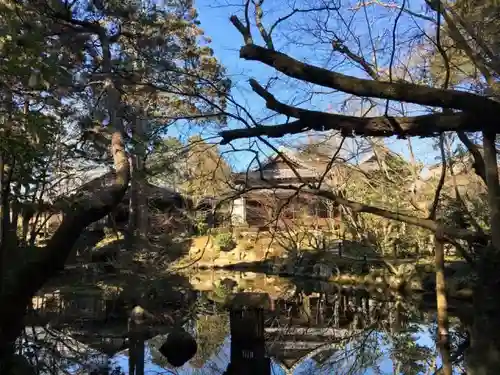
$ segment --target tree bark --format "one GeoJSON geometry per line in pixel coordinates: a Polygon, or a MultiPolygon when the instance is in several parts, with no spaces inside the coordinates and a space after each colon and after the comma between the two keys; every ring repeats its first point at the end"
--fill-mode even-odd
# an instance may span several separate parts
{"type": "MultiPolygon", "coordinates": [[[[287,134],[296,134],[309,130],[324,131],[336,129],[341,131],[347,136],[359,135],[370,136],[432,136],[447,131],[477,131],[486,130],[497,132],[495,125],[489,118],[496,118],[500,113],[500,103],[487,97],[463,91],[439,88],[404,82],[389,82],[372,79],[363,79],[346,75],[300,61],[284,53],[254,44],[249,29],[244,27],[238,17],[232,16],[231,21],[244,38],[245,44],[240,50],[240,57],[246,60],[260,62],[290,77],[357,96],[384,99],[463,111],[459,113],[434,114],[412,117],[392,117],[386,116],[370,118],[364,118],[313,111],[291,106],[278,101],[273,95],[254,80],[249,81],[253,90],[266,101],[267,107],[279,113],[298,120],[275,126],[259,126],[243,129],[226,130],[220,133],[223,139],[222,143],[228,143],[235,139],[262,136],[281,137],[287,134]]],[[[373,79],[375,73],[371,72],[368,65],[363,65],[373,79]]],[[[455,27],[453,21],[443,12],[451,27],[455,27]]],[[[471,56],[474,64],[482,66],[478,60],[471,56]]],[[[481,70],[488,80],[488,72],[481,68],[481,70]]],[[[344,47],[342,52],[353,58],[344,47]]]]}
{"type": "Polygon", "coordinates": [[[474,313],[469,332],[470,336],[470,345],[465,354],[465,358],[468,375],[493,375],[500,374],[500,321],[498,318],[500,315],[500,303],[498,300],[498,291],[500,288],[500,282],[498,276],[498,272],[500,265],[500,261],[496,249],[484,248],[479,267],[478,278],[474,294],[474,313]]]}
{"type": "Polygon", "coordinates": [[[136,171],[137,165],[136,159],[138,158],[133,153],[130,157],[131,172],[131,176],[129,196],[129,206],[128,229],[128,239],[130,243],[130,246],[134,246],[137,232],[138,220],[138,215],[137,211],[138,207],[137,199],[139,192],[138,180],[136,171]]]}
{"type": "Polygon", "coordinates": [[[134,149],[134,153],[131,157],[133,168],[132,168],[129,212],[130,216],[129,221],[129,231],[132,235],[132,241],[135,246],[141,247],[146,241],[149,227],[149,212],[148,201],[147,182],[145,172],[146,147],[145,120],[140,114],[136,119],[133,131],[133,137],[135,142],[134,149]]]}
{"type": "Polygon", "coordinates": [[[486,176],[485,165],[484,159],[479,150],[478,146],[471,141],[467,135],[462,131],[457,132],[459,138],[462,142],[467,148],[474,160],[473,167],[477,175],[482,179],[485,184],[487,184],[486,176]]]}
{"type": "MultiPolygon", "coordinates": [[[[111,149],[115,167],[115,179],[113,184],[108,188],[96,193],[89,200],[78,200],[70,207],[61,224],[52,237],[45,248],[35,249],[36,257],[23,265],[12,264],[9,268],[10,273],[3,279],[4,287],[0,295],[0,374],[10,374],[10,365],[15,341],[23,329],[26,309],[33,295],[51,278],[64,268],[65,262],[73,246],[81,233],[89,224],[100,219],[109,213],[122,199],[128,187],[130,171],[121,132],[117,131],[112,134],[111,149]]],[[[13,251],[22,251],[22,249],[13,249],[13,251]]]]}
{"type": "MultiPolygon", "coordinates": [[[[336,130],[341,131],[344,136],[354,136],[359,135],[364,136],[385,137],[396,136],[403,137],[407,136],[432,137],[447,131],[466,131],[470,132],[479,131],[484,127],[479,125],[486,120],[478,115],[466,113],[440,114],[432,114],[410,117],[402,117],[384,116],[359,118],[359,117],[313,111],[289,106],[277,101],[271,94],[262,95],[262,91],[258,94],[266,100],[266,107],[289,117],[297,118],[297,121],[291,121],[283,124],[268,126],[260,126],[238,129],[226,130],[219,133],[222,138],[222,145],[238,139],[263,136],[274,138],[280,138],[288,134],[297,134],[312,130],[317,131],[322,131],[336,130]]],[[[258,84],[254,81],[254,91],[258,84]]]]}
{"type": "Polygon", "coordinates": [[[5,234],[4,221],[5,223],[4,216],[9,214],[7,210],[5,206],[4,191],[5,191],[4,186],[5,183],[4,178],[4,158],[3,153],[0,153],[0,292],[3,288],[4,270],[4,260],[5,238],[5,234]]]}
{"type": "Polygon", "coordinates": [[[447,108],[467,111],[473,113],[487,112],[491,114],[500,112],[500,103],[482,96],[462,91],[444,89],[403,82],[387,82],[364,79],[346,75],[305,63],[295,59],[283,53],[265,48],[254,44],[247,44],[240,49],[240,57],[246,60],[261,62],[290,77],[358,96],[393,100],[443,108],[447,108]]]}
{"type": "Polygon", "coordinates": [[[497,134],[489,132],[483,132],[484,159],[486,171],[486,177],[488,196],[488,200],[490,211],[490,224],[492,240],[492,244],[497,252],[500,252],[500,189],[497,160],[497,156],[495,143],[497,134]]]}
{"type": "Polygon", "coordinates": [[[450,355],[449,328],[447,305],[446,287],[444,269],[444,248],[442,240],[437,235],[435,238],[435,256],[436,278],[437,317],[438,325],[437,344],[441,357],[443,365],[443,371],[444,375],[452,375],[452,365],[450,355]]]}
{"type": "Polygon", "coordinates": [[[492,246],[482,249],[478,275],[478,280],[474,296],[474,318],[470,333],[470,347],[466,353],[468,375],[491,375],[500,373],[500,322],[498,318],[500,314],[500,305],[497,296],[500,285],[500,280],[498,276],[498,271],[500,264],[500,190],[496,148],[495,144],[496,134],[492,132],[483,132],[483,141],[485,172],[488,194],[488,200],[490,211],[490,226],[492,246]]]}
{"type": "MultiPolygon", "coordinates": [[[[266,89],[252,79],[251,84],[253,90],[266,101],[267,107],[289,118],[298,120],[275,126],[258,126],[220,132],[224,144],[236,139],[262,136],[281,137],[287,134],[296,134],[311,130],[321,131],[340,130],[346,136],[360,135],[367,136],[433,136],[446,131],[456,131],[474,157],[476,171],[487,184],[490,210],[490,225],[492,246],[481,251],[477,288],[474,295],[475,318],[471,328],[471,346],[467,353],[468,375],[500,375],[500,306],[497,296],[500,285],[498,274],[500,263],[500,190],[495,141],[498,130],[495,119],[500,115],[500,103],[487,97],[461,91],[436,88],[402,82],[382,82],[349,76],[302,62],[276,50],[255,45],[251,36],[249,27],[245,27],[235,15],[230,19],[243,36],[245,44],[240,51],[240,57],[246,60],[260,62],[290,77],[360,97],[370,97],[463,111],[459,113],[449,113],[411,117],[387,117],[363,118],[325,113],[291,106],[279,101],[266,89]],[[478,150],[462,132],[483,131],[484,161],[478,150]]],[[[435,252],[439,334],[438,345],[442,351],[444,374],[452,374],[447,340],[448,330],[444,272],[443,240],[457,238],[472,242],[483,239],[487,236],[460,229],[442,228],[435,220],[423,219],[346,200],[329,191],[308,189],[308,193],[318,195],[350,208],[356,212],[364,212],[426,228],[437,234],[435,252]]],[[[484,58],[479,61],[466,50],[473,63],[482,71],[487,81],[491,81],[489,72],[483,68],[485,63],[484,58]]],[[[445,11],[445,19],[452,29],[456,26],[453,20],[447,17],[445,11]]],[[[464,41],[460,32],[451,38],[459,37],[457,42],[464,41]]],[[[488,64],[495,69],[495,59],[490,59],[493,63],[488,64]]],[[[297,188],[288,187],[291,191],[297,188]]]]}
{"type": "Polygon", "coordinates": [[[470,332],[470,346],[466,353],[467,375],[495,375],[500,373],[500,319],[500,304],[497,297],[500,286],[500,280],[498,276],[498,270],[500,266],[500,190],[498,178],[497,160],[495,142],[495,134],[484,132],[483,138],[485,170],[488,192],[488,198],[490,210],[490,223],[492,242],[492,246],[482,249],[480,261],[478,265],[478,279],[474,295],[474,317],[470,332]]]}

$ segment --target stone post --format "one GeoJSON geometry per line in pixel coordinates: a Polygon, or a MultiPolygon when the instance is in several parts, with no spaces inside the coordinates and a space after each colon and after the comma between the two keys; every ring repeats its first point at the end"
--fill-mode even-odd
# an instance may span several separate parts
{"type": "Polygon", "coordinates": [[[249,375],[254,374],[271,375],[271,366],[270,359],[266,357],[265,352],[264,321],[264,311],[272,308],[272,303],[268,294],[264,293],[237,293],[228,297],[226,301],[226,306],[230,311],[231,350],[230,363],[223,375],[249,375]]]}

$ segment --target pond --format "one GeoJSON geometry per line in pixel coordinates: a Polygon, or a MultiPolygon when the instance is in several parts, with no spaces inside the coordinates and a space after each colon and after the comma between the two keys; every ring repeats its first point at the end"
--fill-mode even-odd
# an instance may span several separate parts
{"type": "MultiPolygon", "coordinates": [[[[343,289],[330,283],[299,279],[288,279],[264,274],[205,270],[197,271],[184,274],[193,290],[189,292],[190,301],[182,307],[170,308],[168,312],[188,332],[196,339],[198,346],[197,354],[182,367],[173,368],[159,352],[159,348],[165,340],[171,327],[158,326],[151,330],[152,337],[145,343],[145,374],[224,374],[231,359],[231,343],[229,311],[219,302],[232,292],[267,293],[272,301],[271,308],[264,311],[264,331],[266,356],[270,359],[270,374],[348,374],[352,375],[385,374],[434,374],[442,364],[436,346],[436,325],[435,303],[420,296],[403,296],[389,293],[383,290],[343,289]]],[[[80,324],[78,328],[71,327],[67,320],[62,325],[54,321],[51,327],[65,332],[73,338],[86,342],[94,358],[100,349],[94,340],[90,345],[90,336],[99,334],[101,342],[113,343],[114,349],[106,351],[113,367],[119,367],[121,373],[128,374],[128,357],[123,326],[117,324],[115,329],[111,329],[112,321],[105,324],[80,324]],[[78,331],[78,335],[70,333],[78,331]]],[[[466,339],[466,333],[451,303],[450,321],[452,352],[456,374],[462,373],[463,356],[460,350],[466,339]]],[[[90,361],[81,359],[83,355],[80,349],[78,368],[90,361]]],[[[64,363],[65,371],[74,368],[75,364],[64,363]]],[[[41,371],[47,374],[55,372],[41,371]]],[[[100,305],[94,301],[93,306],[100,305]]]]}
{"type": "MultiPolygon", "coordinates": [[[[289,357],[283,362],[278,357],[271,357],[271,374],[281,375],[332,374],[370,375],[387,374],[421,374],[434,373],[441,365],[441,361],[435,350],[434,335],[432,325],[416,324],[409,327],[407,331],[394,334],[373,330],[361,333],[340,343],[334,341],[334,332],[330,332],[326,329],[305,334],[300,337],[289,336],[283,340],[290,340],[281,344],[284,357],[289,357]]],[[[211,374],[216,375],[223,374],[230,360],[230,338],[228,335],[218,349],[203,364],[188,363],[182,367],[175,370],[158,358],[155,346],[155,340],[151,340],[146,349],[146,355],[145,374],[211,374]]],[[[118,366],[127,374],[128,356],[120,353],[112,358],[113,365],[118,366]]],[[[462,373],[456,370],[457,374],[462,373]]]]}

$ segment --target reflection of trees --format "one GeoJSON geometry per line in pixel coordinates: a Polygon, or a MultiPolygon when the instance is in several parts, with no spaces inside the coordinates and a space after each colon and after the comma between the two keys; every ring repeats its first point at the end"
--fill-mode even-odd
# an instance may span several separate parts
{"type": "Polygon", "coordinates": [[[420,313],[415,306],[401,298],[397,298],[388,316],[389,322],[389,329],[385,329],[382,338],[382,343],[388,346],[387,355],[392,361],[394,374],[417,375],[425,372],[429,367],[434,358],[435,353],[431,348],[417,343],[418,335],[423,329],[417,324],[420,313]]]}
{"type": "MultiPolygon", "coordinates": [[[[422,311],[423,304],[391,295],[368,294],[367,292],[345,292],[325,295],[309,291],[307,299],[309,313],[314,319],[304,319],[301,311],[304,297],[297,299],[294,307],[292,301],[276,303],[280,311],[268,322],[267,334],[270,352],[277,362],[290,374],[294,373],[305,374],[312,373],[321,374],[362,375],[370,368],[375,374],[391,371],[385,366],[392,366],[395,375],[434,373],[437,353],[432,346],[436,344],[432,340],[416,342],[420,335],[427,335],[425,327],[434,324],[430,315],[422,311]]],[[[429,337],[436,337],[431,331],[429,337]]]]}
{"type": "Polygon", "coordinates": [[[107,367],[107,361],[108,357],[104,354],[78,341],[72,337],[61,332],[53,329],[41,327],[26,327],[25,331],[18,341],[18,353],[24,356],[33,371],[25,373],[40,375],[65,374],[71,373],[78,374],[92,373],[93,370],[97,373],[118,375],[123,373],[119,369],[107,367]]]}
{"type": "MultiPolygon", "coordinates": [[[[450,359],[453,369],[460,374],[467,374],[465,367],[466,363],[465,358],[466,351],[470,345],[469,326],[455,317],[450,317],[449,335],[450,349],[450,359]]],[[[437,322],[432,322],[427,329],[430,336],[434,338],[438,338],[438,326],[437,322]]],[[[440,367],[434,370],[436,374],[441,374],[443,369],[440,367]]],[[[438,352],[436,348],[435,355],[437,358],[438,352]]]]}
{"type": "MultiPolygon", "coordinates": [[[[409,300],[396,295],[363,291],[316,292],[322,289],[321,285],[301,285],[299,298],[293,299],[286,298],[275,301],[276,311],[267,314],[266,332],[267,344],[270,356],[285,369],[285,374],[317,374],[362,375],[370,368],[374,374],[386,374],[388,370],[396,375],[405,374],[414,375],[435,372],[437,352],[433,347],[434,341],[416,342],[419,335],[430,333],[429,337],[435,337],[435,323],[431,315],[425,312],[425,305],[419,300],[409,300]],[[308,318],[303,316],[304,300],[308,306],[308,318]],[[433,327],[427,333],[428,326],[433,327]]],[[[214,304],[200,298],[196,308],[197,321],[195,330],[199,347],[199,352],[191,364],[205,374],[209,369],[219,370],[228,362],[225,358],[214,358],[208,363],[209,358],[218,353],[228,333],[228,316],[220,312],[214,304]]],[[[451,330],[452,357],[464,339],[460,333],[463,327],[454,324],[452,319],[451,330]]],[[[464,361],[460,356],[457,361],[464,361]]],[[[222,371],[213,371],[214,374],[222,371]]]]}
{"type": "Polygon", "coordinates": [[[411,324],[406,327],[405,332],[399,332],[396,334],[392,334],[387,337],[391,342],[390,349],[390,354],[396,374],[400,374],[417,375],[425,372],[431,363],[435,352],[431,348],[418,344],[416,341],[416,334],[422,329],[415,324],[411,324]]]}
{"type": "Polygon", "coordinates": [[[383,355],[382,349],[380,345],[380,336],[373,326],[361,331],[352,331],[336,345],[330,345],[326,344],[324,348],[332,347],[332,349],[322,351],[311,357],[316,363],[322,373],[332,373],[345,375],[352,374],[363,374],[369,367],[376,371],[378,362],[383,355]]]}
{"type": "Polygon", "coordinates": [[[190,363],[194,368],[200,368],[209,360],[212,355],[217,354],[223,344],[225,339],[229,333],[229,317],[226,312],[218,311],[213,312],[215,313],[199,316],[196,322],[196,340],[198,344],[198,349],[197,353],[190,363]]]}
{"type": "MultiPolygon", "coordinates": [[[[431,325],[430,336],[435,337],[435,324],[429,314],[422,312],[426,305],[419,300],[414,301],[386,293],[340,290],[319,282],[300,283],[294,279],[298,292],[297,299],[283,297],[275,301],[276,311],[266,313],[266,337],[268,346],[271,357],[291,374],[294,366],[298,369],[294,374],[316,374],[363,375],[369,367],[377,374],[379,370],[385,374],[387,370],[379,368],[384,360],[392,360],[395,374],[413,375],[434,372],[436,352],[432,347],[433,343],[416,343],[415,339],[423,328],[418,324],[431,325]],[[308,312],[304,317],[304,306],[308,312]]],[[[195,335],[198,345],[198,353],[189,364],[196,368],[195,374],[221,374],[228,362],[227,352],[221,348],[229,333],[229,321],[227,312],[219,310],[216,303],[209,301],[204,293],[188,311],[182,310],[182,324],[190,333],[195,335]],[[193,318],[193,329],[186,328],[186,320],[193,318]]],[[[166,369],[165,373],[173,372],[163,356],[153,349],[165,342],[165,337],[157,336],[149,342],[152,363],[166,369]]],[[[450,326],[453,361],[455,353],[460,352],[460,343],[466,339],[461,332],[464,328],[452,319],[450,326]]],[[[463,350],[455,362],[457,368],[463,360],[463,350]]],[[[40,363],[39,368],[48,368],[50,364],[40,363]]],[[[104,327],[98,326],[101,334],[104,327]]]]}

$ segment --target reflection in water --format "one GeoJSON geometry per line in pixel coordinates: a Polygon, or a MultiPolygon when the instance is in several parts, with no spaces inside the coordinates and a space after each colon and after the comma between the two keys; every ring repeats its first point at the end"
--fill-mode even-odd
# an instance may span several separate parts
{"type": "MultiPolygon", "coordinates": [[[[310,355],[303,358],[293,367],[289,368],[277,358],[270,358],[270,374],[292,374],[296,375],[319,374],[358,375],[393,374],[426,374],[428,370],[440,365],[440,361],[433,362],[437,354],[434,349],[434,338],[425,325],[416,327],[414,334],[406,338],[416,342],[405,344],[414,348],[407,347],[395,348],[390,337],[382,333],[375,331],[357,338],[353,338],[345,345],[340,345],[330,342],[322,342],[310,355]]],[[[193,374],[222,375],[226,369],[230,359],[230,338],[226,337],[219,349],[200,367],[188,363],[181,368],[174,369],[159,358],[153,340],[146,350],[146,367],[145,374],[193,374]]],[[[126,370],[128,358],[124,353],[113,357],[113,362],[126,370]]]]}
{"type": "MultiPolygon", "coordinates": [[[[435,342],[436,333],[435,312],[432,308],[426,309],[425,305],[396,296],[362,290],[339,290],[330,284],[305,282],[255,274],[246,275],[223,272],[205,272],[190,277],[191,284],[201,290],[189,313],[190,318],[183,325],[184,329],[196,338],[198,350],[194,358],[181,367],[173,368],[160,353],[159,349],[168,335],[168,329],[147,341],[146,346],[145,374],[228,374],[228,364],[235,361],[235,328],[248,340],[237,342],[240,348],[248,344],[250,333],[255,332],[255,348],[245,348],[255,354],[242,354],[240,358],[256,361],[258,357],[269,357],[266,365],[271,374],[347,374],[351,375],[380,374],[433,374],[441,365],[435,342]],[[262,314],[265,347],[262,353],[258,354],[259,335],[257,329],[259,319],[242,316],[241,311],[235,310],[230,314],[221,303],[229,295],[237,290],[247,292],[264,292],[270,295],[272,302],[262,314]],[[219,282],[228,278],[234,280],[236,284],[219,282]]],[[[459,346],[463,333],[458,319],[452,318],[450,324],[451,341],[454,347],[459,346]]],[[[128,351],[124,350],[112,356],[112,362],[127,374],[128,351]]],[[[459,374],[461,358],[457,358],[455,366],[459,374]]],[[[255,374],[265,372],[253,370],[255,374]]]]}

